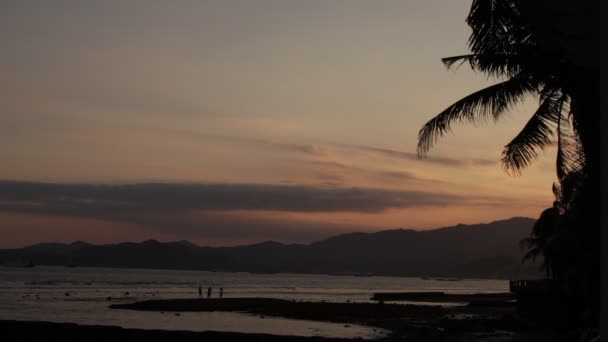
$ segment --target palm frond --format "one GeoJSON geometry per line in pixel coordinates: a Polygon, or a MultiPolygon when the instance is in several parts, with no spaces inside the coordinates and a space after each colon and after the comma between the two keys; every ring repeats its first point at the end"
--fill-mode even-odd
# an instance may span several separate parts
{"type": "Polygon", "coordinates": [[[548,96],[544,96],[540,105],[536,111],[521,131],[510,143],[506,145],[502,153],[502,163],[504,168],[508,171],[518,174],[534,160],[537,156],[537,150],[545,147],[551,144],[551,137],[553,136],[554,128],[558,125],[562,107],[563,96],[557,91],[553,91],[548,96]]]}
{"type": "Polygon", "coordinates": [[[552,207],[544,210],[535,223],[529,237],[520,240],[519,244],[520,248],[528,249],[522,259],[522,264],[529,260],[535,261],[538,257],[542,256],[543,261],[539,267],[544,270],[549,270],[553,258],[551,250],[557,226],[560,218],[560,214],[558,208],[552,207]]]}
{"type": "Polygon", "coordinates": [[[529,260],[530,260],[533,262],[542,254],[541,250],[538,248],[532,248],[525,253],[522,259],[522,264],[529,260]]]}
{"type": "Polygon", "coordinates": [[[446,57],[441,59],[444,65],[449,69],[460,67],[463,63],[468,63],[471,69],[485,73],[494,77],[513,76],[521,72],[522,68],[522,64],[518,55],[500,54],[467,54],[456,56],[446,57]]]}
{"type": "Polygon", "coordinates": [[[524,238],[519,241],[519,247],[523,249],[532,247],[536,245],[536,239],[532,237],[526,237],[528,238],[524,238]]]}
{"type": "Polygon", "coordinates": [[[556,169],[558,177],[560,181],[572,173],[576,173],[582,170],[585,163],[584,154],[582,150],[582,146],[577,134],[574,130],[569,118],[563,115],[559,118],[558,133],[558,146],[556,162],[556,169]]]}
{"type": "Polygon", "coordinates": [[[488,87],[471,94],[454,103],[425,124],[419,132],[417,152],[419,156],[424,156],[436,141],[450,131],[452,123],[465,121],[472,122],[482,121],[492,118],[496,120],[507,110],[523,99],[524,95],[535,90],[535,86],[526,76],[518,76],[488,87]]]}
{"type": "Polygon", "coordinates": [[[570,172],[560,179],[560,193],[562,212],[565,212],[569,210],[576,199],[576,195],[581,188],[584,176],[582,169],[570,172]]]}
{"type": "Polygon", "coordinates": [[[554,196],[555,200],[554,199],[553,207],[560,211],[561,212],[563,212],[563,205],[562,188],[560,182],[554,182],[552,186],[552,192],[554,196]]]}
{"type": "Polygon", "coordinates": [[[497,53],[504,53],[512,50],[512,43],[519,41],[520,31],[518,23],[518,9],[513,0],[473,0],[469,14],[466,21],[473,31],[469,39],[469,45],[472,51],[476,53],[492,52],[497,53]]]}
{"type": "Polygon", "coordinates": [[[453,68],[453,67],[455,63],[460,61],[461,63],[456,66],[456,68],[463,64],[468,62],[471,65],[472,69],[475,61],[475,58],[479,55],[475,54],[464,54],[466,55],[462,55],[447,57],[445,57],[441,59],[442,63],[449,69],[453,68]]]}

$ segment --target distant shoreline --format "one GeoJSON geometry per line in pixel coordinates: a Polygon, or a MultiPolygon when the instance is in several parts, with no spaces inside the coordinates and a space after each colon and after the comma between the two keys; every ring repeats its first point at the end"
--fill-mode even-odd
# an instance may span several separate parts
{"type": "Polygon", "coordinates": [[[56,268],[76,268],[99,269],[135,270],[163,271],[198,272],[221,273],[238,273],[260,275],[302,275],[350,277],[375,277],[398,278],[415,278],[427,281],[456,281],[451,279],[458,279],[457,281],[468,280],[486,280],[507,281],[513,279],[507,277],[503,278],[497,277],[461,277],[455,278],[438,276],[426,277],[415,275],[396,275],[374,274],[368,274],[364,275],[345,273],[319,273],[297,272],[268,272],[246,271],[215,270],[203,269],[150,268],[146,267],[131,267],[123,266],[119,267],[113,266],[82,266],[55,264],[38,264],[33,267],[16,267],[8,265],[0,264],[0,269],[4,268],[9,269],[31,269],[47,267],[56,268]]]}

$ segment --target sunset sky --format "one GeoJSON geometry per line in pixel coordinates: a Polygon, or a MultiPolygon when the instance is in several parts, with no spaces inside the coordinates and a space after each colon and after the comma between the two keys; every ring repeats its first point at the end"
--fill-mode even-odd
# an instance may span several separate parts
{"type": "Polygon", "coordinates": [[[478,223],[518,216],[537,217],[541,210],[552,205],[555,149],[548,149],[520,177],[507,174],[499,163],[502,147],[519,131],[535,108],[538,99],[530,98],[497,123],[455,127],[453,134],[439,141],[423,161],[416,157],[417,130],[429,119],[462,96],[496,81],[467,69],[446,70],[439,58],[467,53],[468,28],[465,23],[471,0],[426,0],[390,1],[326,0],[106,1],[9,1],[0,3],[0,111],[0,247],[18,247],[38,242],[84,240],[96,243],[157,239],[163,241],[186,239],[202,245],[231,245],[264,241],[307,242],[346,232],[402,228],[425,229],[462,223],[478,223]]]}

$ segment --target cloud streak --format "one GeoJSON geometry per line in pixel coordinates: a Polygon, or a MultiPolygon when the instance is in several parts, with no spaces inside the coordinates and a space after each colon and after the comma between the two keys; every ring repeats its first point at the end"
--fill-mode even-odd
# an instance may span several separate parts
{"type": "Polygon", "coordinates": [[[178,130],[177,133],[189,135],[195,137],[201,137],[210,138],[227,142],[248,145],[255,145],[268,148],[281,150],[289,152],[296,152],[314,156],[326,156],[328,152],[327,149],[318,145],[286,142],[263,139],[255,138],[249,138],[215,134],[182,130],[178,130]]]}
{"type": "Polygon", "coordinates": [[[47,231],[67,224],[73,235],[86,239],[90,222],[94,222],[97,227],[107,227],[117,235],[167,236],[195,240],[206,244],[209,238],[216,244],[232,244],[272,239],[285,242],[309,242],[332,235],[355,230],[366,231],[386,226],[375,220],[341,220],[352,214],[375,214],[379,218],[391,210],[406,210],[410,208],[453,207],[469,206],[478,207],[497,207],[514,204],[507,199],[488,197],[461,197],[445,193],[402,191],[368,188],[324,187],[251,184],[217,184],[151,183],[120,185],[71,184],[11,181],[0,181],[0,214],[22,218],[17,221],[4,222],[10,229],[14,224],[45,235],[47,231]],[[45,224],[28,224],[22,217],[44,217],[45,224]],[[81,222],[66,223],[65,218],[86,220],[81,222]]]}
{"type": "Polygon", "coordinates": [[[443,183],[441,181],[419,177],[409,171],[373,169],[351,165],[336,161],[314,160],[307,164],[324,169],[322,172],[317,173],[317,178],[324,181],[328,184],[342,184],[346,182],[348,176],[357,175],[371,179],[376,179],[383,180],[387,182],[395,182],[411,184],[422,184],[426,185],[443,183]]]}
{"type": "Polygon", "coordinates": [[[198,211],[231,211],[235,210],[276,211],[313,213],[318,212],[353,212],[376,213],[391,209],[430,206],[443,206],[463,200],[460,197],[448,194],[411,191],[396,191],[380,189],[248,184],[199,184],[177,183],[153,183],[118,185],[69,184],[3,181],[0,184],[0,211],[11,211],[49,214],[97,216],[129,214],[150,212],[163,213],[198,211]]]}
{"type": "Polygon", "coordinates": [[[483,159],[459,159],[444,157],[439,157],[427,156],[424,158],[419,158],[417,154],[415,153],[404,151],[400,151],[392,149],[360,145],[344,144],[340,146],[383,155],[389,157],[429,163],[445,166],[456,167],[479,166],[492,166],[497,164],[497,162],[493,160],[483,159]]]}
{"type": "MultiPolygon", "coordinates": [[[[439,165],[452,167],[485,166],[492,166],[497,164],[496,160],[476,158],[470,159],[459,159],[446,157],[428,156],[420,159],[416,153],[372,146],[354,144],[332,143],[333,146],[367,152],[393,158],[402,159],[439,165]]],[[[260,146],[294,152],[297,152],[313,156],[325,156],[329,154],[329,148],[314,144],[308,144],[274,141],[264,139],[246,138],[205,133],[183,132],[189,134],[200,135],[231,142],[260,146]]]]}
{"type": "MultiPolygon", "coordinates": [[[[414,152],[402,151],[386,148],[354,144],[334,143],[334,146],[371,153],[393,158],[433,164],[437,165],[460,168],[465,167],[476,166],[480,167],[493,166],[497,164],[496,160],[477,158],[459,159],[446,157],[428,156],[421,158],[414,152]]],[[[329,149],[320,145],[295,143],[266,140],[267,139],[258,139],[237,137],[189,132],[191,134],[201,134],[205,136],[232,142],[257,145],[269,148],[280,149],[286,151],[297,152],[313,156],[325,156],[329,154],[329,149]]]]}

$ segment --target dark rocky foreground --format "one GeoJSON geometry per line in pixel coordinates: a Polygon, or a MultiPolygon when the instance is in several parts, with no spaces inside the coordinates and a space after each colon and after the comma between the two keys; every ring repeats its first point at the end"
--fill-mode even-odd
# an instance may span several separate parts
{"type": "Polygon", "coordinates": [[[515,296],[511,293],[486,293],[464,294],[455,294],[440,292],[385,292],[381,293],[375,293],[371,299],[381,301],[410,301],[454,303],[466,303],[474,305],[489,304],[495,305],[506,304],[515,299],[515,296]]]}
{"type": "Polygon", "coordinates": [[[383,339],[389,341],[405,339],[415,341],[561,341],[548,330],[533,325],[519,318],[515,306],[496,305],[491,304],[454,307],[391,304],[381,303],[350,303],[304,302],[265,298],[227,298],[225,299],[190,299],[156,300],[112,305],[110,308],[152,311],[184,312],[201,311],[238,311],[252,314],[341,323],[359,324],[377,327],[392,331],[392,334],[383,339]]]}
{"type": "MultiPolygon", "coordinates": [[[[555,333],[555,329],[534,323],[521,315],[515,306],[494,305],[490,302],[476,305],[449,307],[417,305],[405,305],[381,303],[350,303],[304,302],[264,298],[217,298],[215,299],[181,299],[145,301],[128,304],[120,304],[110,305],[114,309],[123,309],[168,312],[223,311],[243,312],[249,314],[350,324],[360,324],[390,330],[391,334],[380,339],[383,342],[404,341],[423,341],[434,342],[445,341],[462,342],[466,341],[503,342],[511,341],[532,342],[554,341],[559,342],[572,341],[574,336],[566,333],[555,333]]],[[[314,336],[308,337],[209,331],[201,332],[131,329],[109,326],[78,325],[70,323],[33,322],[0,320],[0,328],[3,340],[84,341],[128,341],[132,340],[157,341],[276,341],[313,342],[349,341],[349,339],[326,338],[314,336]]]]}
{"type": "MultiPolygon", "coordinates": [[[[249,334],[243,333],[207,331],[203,332],[129,329],[112,326],[82,325],[71,323],[60,323],[33,321],[20,321],[0,320],[0,330],[4,339],[10,340],[37,341],[89,341],[93,342],[112,341],[144,341],[148,342],[161,341],[194,341],[218,341],[255,342],[259,341],[314,342],[336,342],[361,341],[361,339],[343,339],[318,337],[284,336],[265,334],[249,334]]],[[[567,341],[569,339],[560,339],[550,333],[534,331],[511,334],[502,333],[480,332],[469,334],[428,334],[424,336],[412,337],[394,334],[378,341],[383,342],[406,341],[422,341],[437,342],[441,341],[460,342],[468,341],[499,342],[515,341],[522,342],[567,341]]]]}
{"type": "Polygon", "coordinates": [[[399,328],[404,318],[409,317],[414,317],[418,320],[425,321],[431,321],[439,319],[443,313],[442,307],[436,306],[402,305],[392,304],[309,302],[299,302],[287,300],[270,298],[225,298],[223,299],[183,299],[142,301],[129,304],[119,304],[109,305],[114,309],[125,309],[151,311],[188,312],[199,311],[226,311],[241,312],[260,315],[341,323],[348,323],[370,325],[394,330],[399,328]]]}
{"type": "Polygon", "coordinates": [[[245,341],[249,342],[266,341],[272,342],[276,341],[299,342],[338,342],[349,341],[344,339],[333,339],[316,337],[283,336],[264,334],[250,334],[230,332],[216,332],[212,331],[200,332],[156,330],[128,329],[111,326],[92,326],[69,323],[60,323],[25,321],[11,321],[5,320],[0,322],[0,329],[4,341],[88,341],[92,342],[111,341],[142,341],[149,342],[160,341],[164,342],[169,341],[194,341],[198,342],[205,341],[245,341]]]}

